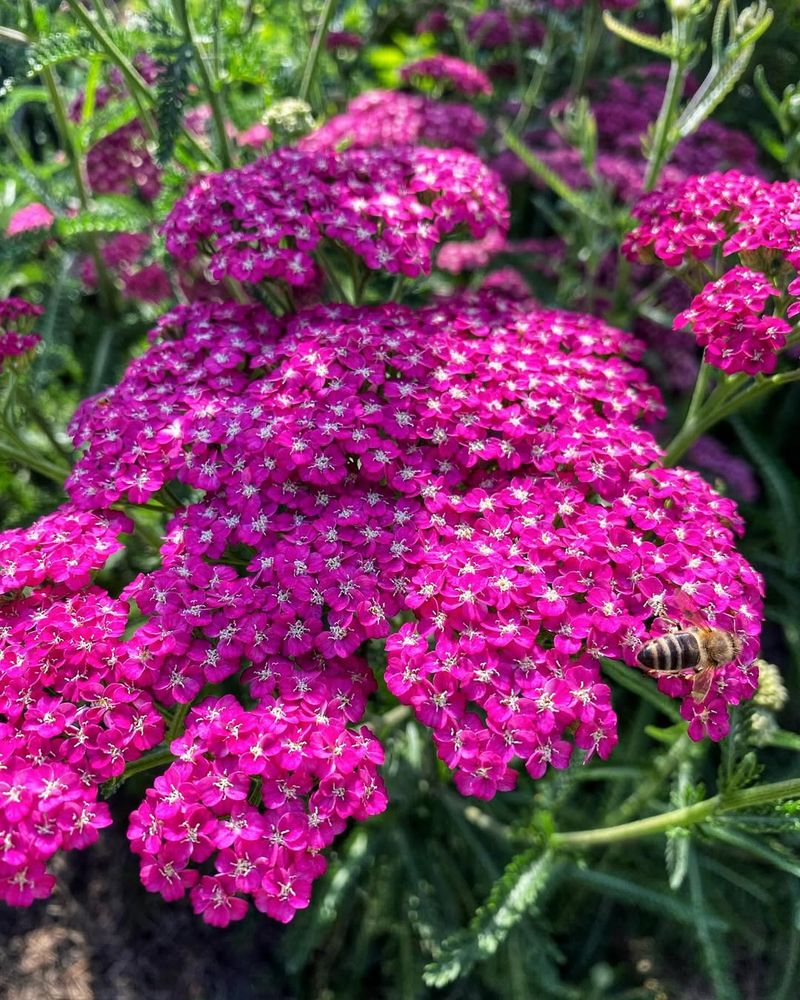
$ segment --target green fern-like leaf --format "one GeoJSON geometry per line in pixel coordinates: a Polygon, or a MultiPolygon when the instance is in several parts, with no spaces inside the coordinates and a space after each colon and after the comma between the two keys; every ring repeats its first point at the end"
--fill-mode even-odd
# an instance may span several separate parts
{"type": "Polygon", "coordinates": [[[20,108],[30,103],[46,103],[48,98],[44,88],[29,86],[20,86],[11,92],[0,105],[0,130],[7,128],[20,108]]]}
{"type": "Polygon", "coordinates": [[[148,211],[132,199],[121,196],[108,196],[103,199],[99,199],[93,209],[79,213],[73,217],[59,219],[56,224],[57,233],[65,239],[91,234],[138,232],[146,228],[152,223],[148,211]]]}
{"type": "Polygon", "coordinates": [[[183,111],[189,88],[192,51],[188,45],[180,45],[171,49],[164,47],[158,51],[164,63],[157,84],[156,116],[158,132],[157,162],[163,166],[171,159],[176,141],[182,127],[183,111]]]}
{"type": "Polygon", "coordinates": [[[765,8],[753,26],[729,45],[724,55],[717,54],[708,75],[684,110],[677,123],[675,130],[678,137],[683,138],[695,131],[716,109],[730,93],[745,71],[750,61],[756,43],[772,22],[773,15],[771,10],[765,8]]]}
{"type": "Polygon", "coordinates": [[[667,58],[672,58],[674,47],[670,34],[666,34],[659,37],[642,32],[620,21],[608,11],[603,11],[603,20],[605,27],[619,37],[638,47],[667,58]]]}
{"type": "Polygon", "coordinates": [[[65,62],[82,58],[97,52],[94,40],[88,32],[79,31],[71,33],[57,31],[42,37],[28,46],[26,51],[27,65],[26,75],[30,79],[44,70],[65,62]]]}
{"type": "Polygon", "coordinates": [[[522,917],[534,908],[537,900],[547,884],[554,867],[554,859],[551,852],[534,847],[516,856],[509,864],[504,873],[493,888],[485,904],[478,909],[468,927],[443,942],[436,959],[425,968],[424,981],[429,986],[439,987],[447,985],[464,975],[479,961],[495,952],[522,917]]]}
{"type": "Polygon", "coordinates": [[[93,114],[90,120],[78,129],[78,141],[81,149],[87,150],[104,138],[126,125],[137,117],[138,109],[133,99],[120,102],[112,102],[93,114]]]}
{"type": "Polygon", "coordinates": [[[690,846],[690,836],[688,830],[679,828],[668,830],[666,840],[665,859],[668,875],[670,888],[674,891],[680,888],[686,876],[688,869],[690,846]]]}

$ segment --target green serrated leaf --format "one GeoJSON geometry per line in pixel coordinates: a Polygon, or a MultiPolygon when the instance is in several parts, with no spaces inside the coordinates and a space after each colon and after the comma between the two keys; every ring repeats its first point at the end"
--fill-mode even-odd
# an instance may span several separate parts
{"type": "Polygon", "coordinates": [[[191,46],[181,45],[170,49],[163,48],[158,51],[164,65],[157,80],[156,118],[158,129],[158,141],[157,162],[163,166],[172,158],[174,148],[183,123],[183,110],[188,94],[192,56],[191,46]]]}
{"type": "Polygon", "coordinates": [[[640,31],[620,21],[607,10],[603,13],[603,22],[606,28],[624,40],[638,47],[669,59],[673,57],[674,51],[674,44],[670,34],[664,34],[660,38],[640,31]]]}
{"type": "Polygon", "coordinates": [[[26,50],[27,66],[27,77],[31,78],[39,74],[42,70],[96,53],[96,45],[92,37],[88,32],[80,31],[69,33],[58,31],[44,36],[29,44],[26,50]]]}
{"type": "Polygon", "coordinates": [[[718,822],[706,828],[707,832],[716,839],[748,854],[754,858],[792,875],[796,878],[800,878],[800,860],[786,848],[773,846],[765,841],[736,830],[727,823],[718,822]]]}
{"type": "Polygon", "coordinates": [[[667,831],[665,854],[665,859],[670,888],[674,891],[680,888],[686,876],[688,870],[690,847],[691,842],[688,830],[679,828],[667,831]]]}
{"type": "Polygon", "coordinates": [[[87,150],[109,135],[128,124],[137,117],[138,109],[132,98],[124,101],[114,101],[100,110],[76,128],[76,137],[81,150],[87,150]]]}
{"type": "Polygon", "coordinates": [[[73,217],[58,219],[54,226],[55,230],[62,238],[67,239],[88,234],[116,233],[141,231],[145,227],[150,224],[149,216],[146,211],[136,213],[123,210],[104,210],[98,209],[79,213],[73,217]]]}
{"type": "Polygon", "coordinates": [[[675,126],[676,137],[683,138],[695,131],[714,111],[731,91],[743,74],[749,63],[756,43],[772,22],[773,16],[772,11],[759,5],[757,9],[759,16],[755,24],[740,36],[730,43],[723,54],[715,57],[708,75],[684,110],[675,126]]]}
{"type": "MultiPolygon", "coordinates": [[[[577,883],[610,898],[672,920],[678,923],[690,925],[694,923],[694,916],[690,906],[677,896],[643,884],[641,879],[633,879],[627,874],[616,874],[612,872],[581,868],[576,865],[564,872],[564,878],[577,883]]],[[[713,920],[713,925],[716,930],[723,931],[727,929],[727,922],[716,916],[713,920]]]]}
{"type": "Polygon", "coordinates": [[[46,103],[48,99],[46,91],[42,88],[33,86],[25,86],[14,89],[0,104],[0,129],[6,129],[19,109],[29,103],[46,103]]]}
{"type": "Polygon", "coordinates": [[[554,864],[552,852],[535,847],[519,854],[510,862],[502,876],[495,884],[485,904],[477,910],[468,928],[443,941],[435,960],[426,967],[424,977],[425,985],[439,987],[449,984],[464,975],[479,961],[494,953],[521,918],[535,907],[536,901],[549,880],[554,864]]]}

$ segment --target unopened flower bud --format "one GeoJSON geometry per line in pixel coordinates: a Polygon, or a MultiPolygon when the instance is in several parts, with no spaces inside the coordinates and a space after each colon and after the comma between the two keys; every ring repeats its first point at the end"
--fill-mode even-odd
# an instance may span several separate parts
{"type": "Polygon", "coordinates": [[[771,742],[772,737],[779,728],[772,712],[766,709],[760,708],[754,711],[750,721],[750,742],[757,747],[768,746],[771,742]]]}
{"type": "Polygon", "coordinates": [[[776,665],[763,660],[759,659],[754,662],[759,670],[758,688],[753,700],[754,704],[770,712],[777,713],[784,707],[788,699],[788,694],[779,669],[776,665]]]}
{"type": "Polygon", "coordinates": [[[668,0],[668,6],[673,16],[678,19],[683,19],[687,17],[692,6],[692,0],[668,0]]]}
{"type": "Polygon", "coordinates": [[[310,132],[314,126],[314,121],[310,105],[305,101],[295,98],[287,98],[274,103],[264,114],[263,123],[269,127],[271,131],[285,141],[295,139],[310,132]]]}

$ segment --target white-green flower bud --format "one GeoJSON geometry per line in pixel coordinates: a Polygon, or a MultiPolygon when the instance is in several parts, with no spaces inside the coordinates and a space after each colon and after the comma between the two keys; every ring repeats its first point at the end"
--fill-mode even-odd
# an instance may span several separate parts
{"type": "Polygon", "coordinates": [[[775,664],[759,659],[754,662],[759,670],[758,688],[753,699],[754,704],[770,712],[777,713],[784,707],[788,699],[788,694],[779,669],[775,664]]]}

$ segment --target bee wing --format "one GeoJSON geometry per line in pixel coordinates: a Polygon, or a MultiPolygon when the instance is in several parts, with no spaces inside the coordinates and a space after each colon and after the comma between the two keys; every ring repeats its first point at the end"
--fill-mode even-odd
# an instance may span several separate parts
{"type": "Polygon", "coordinates": [[[697,672],[694,676],[692,687],[692,697],[694,701],[701,702],[705,699],[711,689],[711,685],[715,675],[714,669],[710,667],[697,672]]]}
{"type": "Polygon", "coordinates": [[[673,602],[679,612],[681,620],[687,625],[707,629],[711,626],[703,618],[690,597],[683,591],[677,590],[673,597],[673,602]]]}

